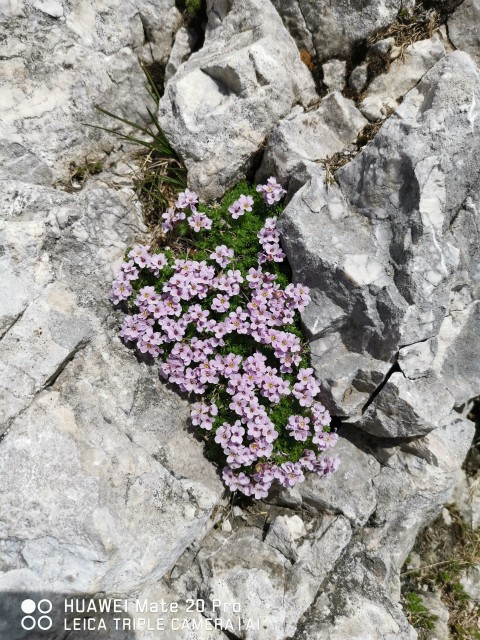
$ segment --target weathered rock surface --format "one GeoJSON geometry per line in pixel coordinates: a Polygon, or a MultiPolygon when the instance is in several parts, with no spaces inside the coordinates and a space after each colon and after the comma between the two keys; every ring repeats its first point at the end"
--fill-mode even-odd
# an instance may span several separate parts
{"type": "Polygon", "coordinates": [[[138,118],[138,111],[143,112],[146,106],[155,107],[144,90],[145,78],[138,59],[148,63],[166,64],[170,52],[173,35],[180,25],[181,17],[174,0],[127,0],[121,3],[81,0],[74,3],[58,2],[25,2],[20,0],[0,4],[0,26],[9,36],[0,43],[0,89],[2,96],[0,107],[0,175],[45,185],[69,181],[71,163],[84,167],[87,159],[102,159],[113,147],[112,135],[85,126],[92,123],[112,128],[118,124],[95,110],[96,104],[130,119],[138,118]]]}
{"type": "Polygon", "coordinates": [[[458,48],[470,54],[477,64],[480,64],[480,36],[478,28],[480,17],[480,4],[479,0],[464,0],[449,18],[448,23],[448,34],[453,44],[458,48]]]}
{"type": "Polygon", "coordinates": [[[471,330],[476,318],[478,299],[478,273],[473,265],[479,250],[478,236],[468,232],[477,223],[478,173],[478,107],[480,96],[480,80],[477,68],[467,55],[456,51],[442,59],[427,73],[373,140],[353,161],[337,172],[338,184],[327,189],[323,181],[315,176],[291,201],[281,222],[286,249],[298,278],[314,288],[314,305],[304,318],[312,338],[313,361],[320,379],[324,381],[324,399],[334,413],[346,416],[367,431],[378,435],[400,437],[423,434],[450,421],[449,412],[479,393],[480,383],[477,360],[467,355],[463,347],[453,352],[461,334],[464,344],[473,346],[471,330]],[[453,171],[462,156],[462,172],[453,171]]]}
{"type": "Polygon", "coordinates": [[[165,70],[165,84],[173,77],[178,70],[181,64],[187,61],[192,52],[198,36],[194,31],[185,26],[181,26],[178,30],[175,37],[170,55],[165,70]]]}
{"type": "Polygon", "coordinates": [[[420,595],[424,605],[430,613],[436,617],[433,629],[426,631],[426,640],[450,640],[450,636],[448,624],[449,616],[448,609],[442,601],[439,592],[435,591],[436,592],[427,592],[420,595]]]}
{"type": "Polygon", "coordinates": [[[452,495],[449,501],[449,505],[455,505],[464,520],[469,527],[476,529],[480,527],[480,488],[476,478],[468,476],[462,468],[458,473],[455,487],[452,495]]]}
{"type": "Polygon", "coordinates": [[[418,41],[406,47],[401,57],[394,60],[387,72],[376,77],[369,86],[359,106],[362,113],[371,120],[376,120],[384,118],[393,110],[397,108],[399,101],[408,91],[414,87],[425,74],[445,53],[444,48],[439,37],[435,35],[432,39],[418,41]]]}
{"type": "Polygon", "coordinates": [[[410,0],[405,0],[400,3],[393,0],[369,0],[359,3],[354,0],[339,2],[316,0],[272,0],[274,4],[299,47],[317,55],[320,60],[326,60],[337,57],[348,58],[356,44],[367,38],[376,31],[392,22],[400,9],[408,9],[413,7],[414,3],[410,0]]]}
{"type": "MultiPolygon", "coordinates": [[[[466,401],[480,393],[478,212],[480,208],[478,113],[480,83],[478,70],[466,54],[447,55],[427,73],[361,154],[336,174],[338,183],[327,187],[320,160],[348,148],[367,122],[351,102],[334,91],[316,107],[312,79],[271,2],[209,0],[205,46],[192,55],[188,29],[178,31],[180,15],[172,0],[71,3],[37,0],[2,5],[9,37],[1,67],[0,187],[3,205],[0,226],[0,412],[0,640],[18,640],[27,636],[19,627],[18,606],[25,597],[48,597],[59,607],[64,595],[104,593],[128,598],[133,618],[136,599],[178,602],[188,627],[172,630],[172,614],[166,614],[166,640],[264,640],[407,640],[416,637],[399,605],[399,572],[420,528],[433,518],[449,497],[473,434],[473,425],[464,418],[466,401]],[[292,193],[311,180],[292,200],[282,225],[294,276],[312,286],[313,302],[303,315],[317,372],[324,383],[324,402],[355,424],[342,424],[337,451],[343,462],[336,476],[323,480],[313,475],[293,491],[280,491],[265,503],[226,505],[221,481],[187,428],[188,404],[163,386],[150,366],[134,357],[117,338],[118,318],[106,299],[113,264],[121,259],[126,246],[144,232],[131,188],[132,160],[111,152],[102,174],[74,194],[51,187],[69,177],[69,164],[112,151],[113,137],[78,125],[99,120],[92,107],[96,102],[131,117],[147,99],[137,59],[166,63],[169,82],[160,111],[172,140],[187,160],[192,184],[207,198],[216,197],[245,173],[265,137],[269,137],[261,172],[277,174],[292,193]],[[205,611],[183,613],[188,598],[205,602],[205,611]],[[223,618],[222,631],[207,624],[211,616],[223,618]],[[241,611],[230,615],[236,601],[241,611]]],[[[275,2],[297,44],[324,60],[324,77],[330,89],[341,88],[345,63],[328,57],[350,55],[354,43],[390,21],[399,7],[386,0],[363,3],[275,2]]],[[[392,107],[421,74],[415,69],[371,83],[367,94],[392,107]]],[[[109,640],[154,640],[159,632],[144,629],[106,634],[109,640]]],[[[441,48],[434,40],[421,60],[426,71],[441,48]]],[[[463,510],[471,522],[478,520],[478,494],[463,510]]],[[[52,631],[52,640],[69,638],[62,625],[52,631]]],[[[154,626],[158,614],[145,615],[154,626]]]]}
{"type": "Polygon", "coordinates": [[[9,591],[19,587],[15,578],[21,568],[30,570],[39,590],[93,593],[100,591],[126,594],[144,584],[153,582],[171,568],[182,551],[203,533],[212,510],[224,490],[211,465],[202,457],[201,446],[186,432],[187,404],[163,387],[148,366],[139,364],[115,336],[116,317],[111,315],[107,293],[113,262],[120,257],[139,220],[130,202],[132,194],[98,189],[73,195],[43,187],[13,181],[1,184],[7,221],[2,224],[2,239],[14,276],[28,286],[29,297],[25,311],[0,341],[1,359],[9,374],[3,378],[8,432],[1,443],[0,472],[2,514],[0,565],[0,585],[7,584],[9,591]]]}
{"type": "Polygon", "coordinates": [[[356,138],[359,132],[367,123],[352,101],[345,98],[339,92],[335,91],[322,100],[318,108],[312,111],[304,112],[301,107],[297,107],[285,118],[281,121],[268,138],[261,166],[255,178],[259,183],[273,174],[287,187],[292,180],[292,191],[296,190],[314,175],[323,175],[322,161],[348,147],[356,138]]]}
{"type": "MultiPolygon", "coordinates": [[[[186,432],[187,404],[161,386],[150,366],[140,365],[116,337],[117,319],[106,297],[114,266],[132,239],[143,231],[132,189],[87,188],[78,195],[50,188],[53,183],[69,176],[69,164],[113,148],[114,137],[87,129],[81,121],[96,121],[95,102],[134,118],[139,100],[149,103],[138,58],[166,62],[180,15],[173,3],[126,3],[121,8],[80,3],[74,7],[40,2],[11,4],[3,25],[10,28],[7,54],[2,63],[3,94],[0,157],[2,295],[7,298],[0,319],[0,387],[1,427],[0,468],[3,518],[0,528],[0,588],[4,604],[18,592],[56,592],[56,598],[72,593],[128,593],[156,580],[171,568],[182,551],[203,533],[212,510],[224,490],[211,465],[202,459],[201,446],[186,432]]],[[[5,637],[14,638],[19,623],[17,610],[12,611],[5,637]]]]}
{"type": "Polygon", "coordinates": [[[323,82],[329,92],[337,91],[342,92],[345,87],[347,66],[344,60],[333,59],[322,65],[323,77],[323,82]]]}
{"type": "Polygon", "coordinates": [[[190,185],[206,199],[218,198],[242,176],[251,165],[252,159],[280,118],[286,116],[297,103],[307,107],[316,97],[312,78],[306,66],[302,63],[296,46],[269,0],[242,0],[231,5],[220,0],[212,0],[209,4],[209,18],[203,48],[191,56],[167,85],[158,113],[160,122],[171,143],[181,155],[188,169],[190,185]]]}
{"type": "MultiPolygon", "coordinates": [[[[294,518],[302,520],[285,509],[286,515],[277,515],[263,540],[261,527],[249,524],[250,517],[255,520],[255,515],[246,513],[246,524],[236,519],[234,533],[216,531],[206,538],[200,550],[195,555],[193,569],[186,558],[183,570],[181,561],[173,573],[175,586],[181,592],[187,593],[189,598],[203,598],[206,603],[206,613],[210,617],[219,612],[228,610],[232,603],[241,603],[241,629],[234,634],[247,640],[280,639],[294,635],[299,619],[314,601],[320,586],[350,540],[351,527],[346,518],[338,516],[308,514],[307,523],[286,524],[294,518]],[[255,624],[255,629],[248,629],[248,620],[255,624]]],[[[271,509],[267,506],[263,521],[270,517],[271,509]]]]}
{"type": "Polygon", "coordinates": [[[206,599],[209,617],[215,605],[219,611],[229,602],[241,602],[243,626],[237,636],[247,640],[290,637],[298,640],[311,639],[416,638],[398,604],[400,593],[399,573],[420,528],[436,515],[452,491],[458,469],[468,449],[473,433],[472,423],[458,419],[442,429],[433,430],[427,437],[398,446],[392,443],[387,447],[352,428],[342,429],[338,449],[343,461],[341,469],[329,485],[310,476],[299,488],[303,503],[291,496],[296,509],[269,504],[257,504],[242,510],[236,506],[229,531],[212,531],[201,544],[187,551],[170,574],[175,589],[185,597],[206,599]],[[249,631],[246,627],[247,620],[260,621],[259,629],[249,631]]]}

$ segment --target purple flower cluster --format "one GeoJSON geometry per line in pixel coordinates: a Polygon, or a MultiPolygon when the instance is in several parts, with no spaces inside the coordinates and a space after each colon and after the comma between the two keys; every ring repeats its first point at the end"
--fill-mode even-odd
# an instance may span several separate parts
{"type": "Polygon", "coordinates": [[[241,195],[239,199],[232,204],[228,209],[231,214],[233,219],[237,219],[245,214],[245,212],[251,212],[254,202],[252,196],[241,195]]]}
{"type": "MultiPolygon", "coordinates": [[[[223,479],[229,488],[257,498],[266,497],[275,480],[286,488],[304,480],[305,470],[325,475],[337,470],[339,459],[325,456],[323,452],[336,444],[337,434],[329,430],[330,414],[316,399],[320,391],[311,368],[296,369],[301,361],[302,346],[299,338],[288,330],[296,311],[302,311],[310,301],[308,286],[290,284],[282,290],[275,275],[263,269],[267,262],[281,262],[284,258],[275,217],[267,219],[258,236],[262,248],[257,265],[244,274],[231,266],[235,259],[234,251],[225,245],[216,246],[210,255],[211,262],[176,258],[168,259],[164,253],[152,253],[149,246],[136,245],[129,253],[112,285],[111,300],[117,304],[127,299],[135,312],[125,317],[120,333],[122,339],[155,358],[165,354],[159,366],[160,374],[183,392],[209,396],[210,401],[200,400],[193,404],[191,415],[193,425],[210,433],[223,450],[227,464],[223,471],[223,479]],[[248,336],[261,347],[248,357],[222,352],[227,334],[248,336]],[[285,425],[276,425],[271,418],[271,409],[291,395],[301,408],[297,415],[291,415],[285,425]],[[307,447],[298,461],[288,460],[278,445],[279,429],[307,447]],[[157,278],[166,267],[165,277],[161,278],[158,286],[133,286],[142,274],[149,273],[157,278]],[[222,409],[228,409],[232,418],[227,422],[218,418],[222,409]],[[221,389],[229,407],[216,405],[221,389]],[[277,365],[263,354],[265,348],[271,350],[277,365]],[[292,385],[282,374],[294,375],[295,381],[292,385]]],[[[179,195],[175,207],[164,214],[163,229],[170,230],[176,222],[186,219],[185,209],[190,209],[189,225],[195,230],[209,229],[212,221],[203,213],[197,212],[198,196],[187,189],[179,195]]],[[[269,206],[280,200],[285,191],[271,177],[267,184],[256,188],[269,206]]],[[[252,210],[254,202],[252,196],[242,196],[228,208],[234,219],[252,210]]]]}
{"type": "Polygon", "coordinates": [[[270,177],[265,185],[258,185],[256,188],[257,192],[261,193],[264,200],[267,205],[270,206],[280,201],[285,194],[286,194],[286,190],[278,183],[274,177],[270,177]]]}
{"type": "Polygon", "coordinates": [[[166,213],[162,215],[163,220],[162,229],[165,231],[171,231],[176,223],[186,219],[189,225],[194,231],[198,232],[203,228],[209,230],[212,224],[212,220],[203,213],[197,212],[198,196],[196,193],[186,189],[185,192],[180,193],[175,204],[175,208],[168,208],[166,213]],[[187,218],[184,210],[190,208],[190,216],[187,218]]]}

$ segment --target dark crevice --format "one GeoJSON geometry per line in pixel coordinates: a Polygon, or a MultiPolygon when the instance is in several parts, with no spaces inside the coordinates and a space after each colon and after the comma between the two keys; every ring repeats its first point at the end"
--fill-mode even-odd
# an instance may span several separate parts
{"type": "Polygon", "coordinates": [[[300,49],[300,57],[302,61],[309,70],[312,76],[317,94],[321,98],[328,94],[328,89],[324,82],[324,74],[322,65],[317,55],[313,55],[305,49],[300,49]]]}
{"type": "Polygon", "coordinates": [[[265,149],[267,142],[267,138],[265,138],[257,150],[250,159],[250,163],[245,175],[247,182],[252,186],[255,182],[255,176],[257,172],[260,168],[262,164],[265,149]]]}
{"type": "Polygon", "coordinates": [[[467,417],[475,423],[476,429],[474,438],[465,460],[462,468],[465,470],[468,476],[474,477],[478,475],[480,468],[480,397],[477,397],[473,402],[471,409],[467,417]]]}
{"type": "Polygon", "coordinates": [[[401,369],[398,363],[398,352],[395,357],[395,360],[391,367],[384,377],[384,379],[371,395],[365,404],[362,409],[362,415],[366,411],[380,393],[385,386],[392,375],[396,372],[401,372],[401,369]]]}
{"type": "Polygon", "coordinates": [[[165,77],[166,64],[162,63],[158,61],[153,62],[148,64],[143,64],[144,68],[148,73],[160,96],[163,96],[164,93],[165,77]]]}
{"type": "Polygon", "coordinates": [[[205,31],[208,20],[206,2],[205,0],[191,1],[193,0],[175,0],[175,6],[182,14],[184,18],[185,26],[196,34],[195,43],[192,49],[192,54],[203,47],[205,39],[205,31]]]}
{"type": "Polygon", "coordinates": [[[429,10],[435,10],[445,18],[450,14],[463,3],[464,0],[423,0],[422,5],[425,9],[429,10]]]}
{"type": "Polygon", "coordinates": [[[75,357],[78,352],[86,347],[90,340],[86,340],[79,343],[72,351],[61,363],[54,372],[45,383],[43,387],[45,389],[52,386],[56,381],[69,362],[75,357]]]}

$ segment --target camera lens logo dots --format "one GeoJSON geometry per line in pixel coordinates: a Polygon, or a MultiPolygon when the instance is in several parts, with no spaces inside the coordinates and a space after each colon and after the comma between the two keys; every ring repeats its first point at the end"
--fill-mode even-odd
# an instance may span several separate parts
{"type": "Polygon", "coordinates": [[[21,609],[24,614],[26,614],[21,620],[21,625],[23,629],[30,630],[37,628],[43,631],[49,630],[52,626],[52,618],[46,614],[50,613],[52,609],[52,602],[44,598],[37,603],[31,599],[25,599],[21,604],[21,609]]]}

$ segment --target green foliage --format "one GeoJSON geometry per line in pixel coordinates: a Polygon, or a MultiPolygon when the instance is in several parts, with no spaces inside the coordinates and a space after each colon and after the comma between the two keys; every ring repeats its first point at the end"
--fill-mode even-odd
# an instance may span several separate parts
{"type": "Polygon", "coordinates": [[[81,178],[85,177],[87,175],[95,175],[101,172],[103,168],[103,163],[99,161],[94,162],[87,162],[85,166],[79,166],[75,168],[74,172],[72,177],[76,177],[81,178]]]}
{"type": "MultiPolygon", "coordinates": [[[[226,269],[239,269],[244,277],[250,268],[258,266],[258,254],[261,249],[257,236],[267,217],[279,216],[284,206],[278,205],[267,208],[260,194],[245,182],[241,182],[225,195],[221,203],[210,205],[199,205],[198,210],[204,212],[212,219],[212,228],[195,233],[185,221],[177,225],[163,243],[170,246],[160,248],[170,262],[172,258],[202,260],[210,260],[210,255],[218,245],[224,245],[234,250],[234,258],[226,269]],[[234,220],[227,209],[242,194],[254,197],[253,210],[234,220]]],[[[279,434],[280,453],[271,457],[278,465],[287,460],[297,462],[307,448],[312,448],[308,442],[296,442],[285,428],[289,416],[293,414],[303,415],[305,410],[294,396],[285,396],[278,404],[272,404],[262,397],[258,398],[264,405],[279,434]]],[[[206,443],[205,451],[208,458],[219,463],[225,460],[220,445],[214,442],[215,431],[224,421],[234,423],[238,416],[229,408],[231,398],[222,385],[218,385],[202,398],[207,402],[214,401],[219,409],[212,433],[205,435],[206,443]]],[[[278,363],[270,347],[258,344],[251,336],[234,334],[224,335],[225,346],[220,349],[222,356],[231,353],[247,358],[256,351],[262,352],[267,358],[267,365],[277,367],[278,363]]],[[[172,276],[172,269],[164,268],[158,278],[147,272],[133,283],[135,292],[145,286],[153,286],[160,294],[164,283],[172,276]]],[[[280,287],[284,288],[291,282],[291,269],[285,260],[281,263],[272,262],[268,264],[268,271],[276,275],[280,287]]],[[[229,312],[239,306],[245,306],[249,290],[246,282],[238,296],[231,298],[229,312]]],[[[304,340],[300,317],[297,311],[293,324],[281,327],[285,331],[289,331],[304,340]]],[[[300,367],[309,367],[309,346],[304,342],[302,346],[302,361],[300,367]]],[[[211,311],[210,317],[219,322],[229,314],[211,311]]],[[[210,308],[212,294],[203,301],[202,308],[210,308]]],[[[186,334],[187,339],[196,335],[191,327],[186,334]]],[[[293,386],[294,376],[283,375],[293,386]]],[[[170,345],[163,345],[167,353],[170,345]]]]}
{"type": "Polygon", "coordinates": [[[423,630],[431,630],[435,628],[435,623],[438,618],[436,615],[432,614],[424,604],[420,596],[414,592],[408,592],[405,597],[406,608],[409,621],[415,628],[423,630]]]}
{"type": "Polygon", "coordinates": [[[99,174],[103,169],[103,163],[99,161],[91,161],[85,160],[85,164],[77,166],[74,162],[70,166],[70,185],[72,189],[77,190],[81,189],[88,177],[99,174]]]}
{"type": "Polygon", "coordinates": [[[196,17],[201,11],[203,7],[204,1],[202,0],[186,0],[185,2],[187,14],[191,17],[196,17]]]}

